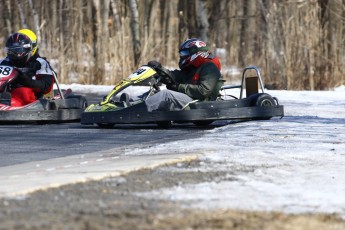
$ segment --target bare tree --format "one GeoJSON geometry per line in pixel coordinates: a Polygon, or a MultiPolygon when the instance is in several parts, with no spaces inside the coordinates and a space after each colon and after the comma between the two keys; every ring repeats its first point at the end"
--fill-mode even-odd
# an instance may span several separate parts
{"type": "Polygon", "coordinates": [[[27,28],[28,27],[26,22],[26,18],[25,18],[21,2],[20,2],[17,0],[15,1],[18,8],[19,13],[21,21],[21,25],[23,28],[27,28]]]}
{"type": "Polygon", "coordinates": [[[66,72],[65,63],[66,58],[65,55],[65,51],[64,32],[64,26],[63,13],[62,15],[63,10],[64,0],[59,0],[59,30],[59,48],[60,52],[58,54],[58,58],[59,68],[60,78],[62,82],[64,82],[67,71],[66,72]]]}
{"type": "MultiPolygon", "coordinates": [[[[334,81],[335,77],[333,74],[340,75],[341,77],[339,84],[344,84],[344,57],[341,56],[345,53],[344,31],[345,27],[344,25],[345,9],[345,3],[340,0],[334,0],[332,1],[322,1],[325,13],[324,16],[324,20],[328,22],[324,24],[325,40],[325,51],[327,59],[326,61],[327,65],[326,64],[325,79],[326,83],[334,81]]],[[[337,84],[333,82],[332,85],[337,84]]]]}
{"type": "Polygon", "coordinates": [[[34,27],[33,27],[36,32],[37,39],[40,41],[41,39],[40,26],[39,22],[39,18],[38,13],[37,13],[32,1],[33,0],[28,0],[31,12],[33,16],[34,27]]]}
{"type": "Polygon", "coordinates": [[[178,40],[176,38],[177,28],[177,16],[176,14],[178,5],[178,1],[176,0],[172,0],[168,2],[167,12],[168,12],[167,28],[167,32],[166,34],[167,38],[166,55],[167,59],[166,63],[171,62],[170,64],[173,65],[173,63],[176,63],[176,55],[173,54],[177,53],[178,46],[172,44],[178,44],[178,40]]]}
{"type": "Polygon", "coordinates": [[[245,66],[251,64],[253,64],[254,50],[254,42],[256,22],[256,0],[244,0],[243,3],[243,16],[241,32],[240,38],[241,40],[240,45],[241,49],[240,56],[240,60],[241,66],[245,66]]]}
{"type": "Polygon", "coordinates": [[[110,0],[112,10],[114,15],[116,28],[120,30],[122,22],[121,21],[120,12],[119,14],[118,8],[119,8],[117,0],[110,0]]]}
{"type": "Polygon", "coordinates": [[[205,0],[196,0],[196,15],[198,31],[199,31],[198,37],[204,41],[207,42],[208,40],[208,35],[209,25],[208,18],[207,1],[205,0]]]}
{"type": "Polygon", "coordinates": [[[128,3],[129,3],[129,7],[131,14],[131,24],[132,38],[134,51],[134,55],[135,65],[138,65],[138,61],[140,56],[141,50],[140,34],[139,25],[139,16],[138,9],[137,5],[136,0],[129,0],[128,3]]]}
{"type": "MultiPolygon", "coordinates": [[[[177,54],[176,49],[186,38],[199,37],[207,41],[214,50],[221,51],[216,54],[221,56],[223,74],[229,82],[236,78],[226,71],[228,66],[242,67],[253,64],[258,66],[263,70],[264,82],[274,88],[324,90],[344,83],[345,37],[345,7],[344,0],[306,0],[292,1],[270,0],[173,0],[169,1],[157,0],[77,0],[73,1],[63,0],[24,0],[20,1],[0,0],[0,21],[2,41],[6,40],[8,35],[21,28],[26,27],[36,32],[42,53],[49,59],[58,72],[60,81],[66,83],[77,82],[91,84],[111,84],[126,76],[139,65],[151,59],[156,59],[169,66],[176,65],[177,54]]],[[[5,56],[4,49],[0,49],[0,55],[5,56]]]]}
{"type": "Polygon", "coordinates": [[[11,2],[10,0],[6,0],[6,4],[7,8],[8,9],[4,10],[4,19],[6,23],[7,33],[7,34],[11,34],[13,32],[12,28],[11,19],[12,17],[11,2]]]}

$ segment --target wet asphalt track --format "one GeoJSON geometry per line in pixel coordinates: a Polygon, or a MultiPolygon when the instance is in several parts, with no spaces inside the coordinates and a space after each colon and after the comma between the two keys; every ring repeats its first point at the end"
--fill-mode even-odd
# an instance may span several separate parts
{"type": "Polygon", "coordinates": [[[204,129],[198,128],[192,125],[176,126],[168,130],[164,129],[159,129],[154,125],[146,125],[136,126],[126,125],[116,126],[111,129],[101,129],[95,126],[85,126],[78,123],[65,123],[63,124],[52,124],[40,125],[32,124],[10,125],[0,125],[0,135],[1,139],[0,146],[0,167],[33,161],[44,160],[61,157],[88,153],[115,148],[138,148],[141,144],[143,146],[196,137],[203,134],[204,129]]]}
{"type": "MultiPolygon", "coordinates": [[[[4,124],[0,124],[0,167],[28,162],[37,161],[80,154],[85,154],[115,148],[137,148],[143,146],[158,144],[177,140],[194,138],[204,134],[204,130],[213,128],[223,124],[217,124],[206,127],[198,127],[192,124],[178,124],[169,129],[159,129],[155,124],[151,125],[117,125],[110,129],[101,129],[96,126],[84,125],[76,122],[74,123],[48,124],[14,124],[8,125],[4,124]]],[[[87,95],[89,103],[95,103],[101,100],[101,96],[87,95]]]]}

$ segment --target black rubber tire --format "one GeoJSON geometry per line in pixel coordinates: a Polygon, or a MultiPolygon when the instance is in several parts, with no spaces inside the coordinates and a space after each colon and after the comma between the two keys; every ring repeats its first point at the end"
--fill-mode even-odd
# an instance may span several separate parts
{"type": "Polygon", "coordinates": [[[268,94],[264,93],[262,94],[260,94],[256,97],[255,102],[255,106],[264,107],[269,107],[276,106],[276,102],[273,97],[268,94]]]}
{"type": "Polygon", "coordinates": [[[173,122],[171,121],[160,121],[162,122],[157,122],[157,126],[162,129],[168,129],[172,127],[173,122]]]}
{"type": "Polygon", "coordinates": [[[193,124],[197,126],[207,126],[214,122],[213,120],[202,120],[200,121],[194,121],[193,124]]]}
{"type": "Polygon", "coordinates": [[[79,108],[85,110],[87,108],[88,104],[87,99],[83,96],[79,95],[75,95],[71,94],[73,95],[68,95],[66,98],[66,99],[75,98],[79,99],[79,108]]]}
{"type": "MultiPolygon", "coordinates": [[[[260,93],[260,94],[253,95],[252,102],[251,100],[253,106],[264,107],[272,107],[277,105],[276,101],[273,97],[268,94],[264,93],[260,93]]],[[[258,117],[253,120],[268,120],[272,118],[273,117],[258,117]]]]}
{"type": "Polygon", "coordinates": [[[98,127],[106,129],[110,129],[110,128],[114,127],[115,124],[111,123],[97,123],[98,127]]]}

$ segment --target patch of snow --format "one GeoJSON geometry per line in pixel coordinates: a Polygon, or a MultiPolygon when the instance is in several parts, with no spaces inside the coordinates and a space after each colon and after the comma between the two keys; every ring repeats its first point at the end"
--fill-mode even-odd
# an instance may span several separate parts
{"type": "MultiPolygon", "coordinates": [[[[268,211],[281,211],[289,213],[337,213],[345,218],[345,95],[345,91],[339,90],[332,91],[267,91],[273,96],[278,97],[285,108],[286,114],[284,118],[265,121],[255,121],[231,124],[214,129],[205,131],[205,136],[191,140],[181,141],[163,144],[152,149],[149,151],[160,153],[171,150],[178,152],[201,152],[205,155],[199,159],[205,162],[197,169],[204,172],[211,171],[228,170],[229,175],[214,182],[194,184],[186,184],[137,195],[152,199],[164,199],[183,202],[187,207],[206,209],[234,209],[268,211]]],[[[181,170],[175,166],[174,171],[181,170]]]]}

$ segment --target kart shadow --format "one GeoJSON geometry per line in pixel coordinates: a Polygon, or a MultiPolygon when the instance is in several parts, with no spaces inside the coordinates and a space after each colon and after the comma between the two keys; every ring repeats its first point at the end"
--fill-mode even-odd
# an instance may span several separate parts
{"type": "Polygon", "coordinates": [[[111,127],[100,127],[96,125],[87,125],[83,126],[83,129],[113,129],[134,130],[148,129],[157,130],[176,130],[180,129],[193,130],[210,130],[228,125],[244,122],[246,121],[242,120],[235,120],[227,121],[229,120],[225,120],[223,121],[216,121],[211,124],[207,125],[199,126],[192,123],[176,123],[172,124],[172,126],[168,128],[163,128],[159,126],[156,124],[117,124],[111,127]]]}
{"type": "Polygon", "coordinates": [[[74,123],[80,124],[80,120],[76,120],[62,121],[49,121],[43,120],[45,121],[0,121],[0,126],[11,125],[11,126],[22,125],[40,125],[57,124],[64,124],[69,123],[67,124],[74,123]]]}

